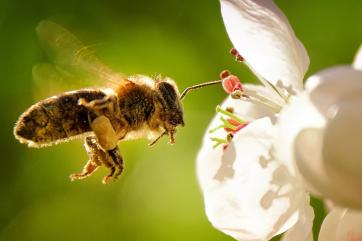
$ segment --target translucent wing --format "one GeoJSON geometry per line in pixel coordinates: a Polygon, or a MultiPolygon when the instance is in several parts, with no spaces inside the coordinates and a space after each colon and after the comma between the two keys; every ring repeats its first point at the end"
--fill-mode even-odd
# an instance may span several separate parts
{"type": "Polygon", "coordinates": [[[33,70],[34,79],[40,81],[48,78],[52,78],[56,80],[77,79],[85,79],[94,81],[97,77],[100,81],[106,82],[112,86],[119,85],[126,82],[127,78],[120,74],[115,72],[99,60],[93,53],[89,47],[83,44],[80,40],[67,30],[61,26],[53,22],[45,20],[39,23],[36,29],[39,38],[47,53],[54,62],[54,65],[45,65],[35,66],[33,70]]]}
{"type": "Polygon", "coordinates": [[[33,66],[32,73],[34,82],[34,86],[33,94],[34,100],[38,100],[67,91],[74,90],[87,87],[91,87],[100,83],[99,79],[94,76],[88,76],[85,78],[84,76],[78,75],[73,72],[68,71],[64,68],[59,67],[58,65],[47,63],[43,63],[33,66]]]}

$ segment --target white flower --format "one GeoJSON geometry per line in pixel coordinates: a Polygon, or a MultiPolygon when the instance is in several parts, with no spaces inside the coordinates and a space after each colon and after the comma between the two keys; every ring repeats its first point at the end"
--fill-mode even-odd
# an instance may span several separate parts
{"type": "Polygon", "coordinates": [[[295,162],[304,177],[304,181],[308,189],[313,193],[333,201],[333,204],[341,205],[348,208],[333,207],[323,222],[319,236],[319,241],[362,241],[362,211],[353,210],[352,208],[362,209],[362,151],[361,146],[362,124],[362,44],[354,62],[353,66],[339,66],[325,70],[307,80],[306,91],[282,113],[280,119],[287,115],[292,115],[295,121],[303,116],[303,119],[296,124],[281,123],[280,133],[285,133],[289,128],[294,133],[284,140],[284,143],[290,142],[290,138],[294,140],[295,158],[295,162]]]}
{"type": "MultiPolygon", "coordinates": [[[[300,99],[311,97],[309,90],[315,81],[308,80],[307,91],[303,91],[303,78],[309,64],[309,58],[303,46],[295,35],[286,18],[276,5],[270,0],[221,0],[221,8],[224,21],[230,39],[246,63],[260,79],[264,86],[244,85],[233,93],[233,97],[240,97],[240,99],[227,98],[218,110],[205,135],[197,160],[197,172],[201,188],[204,196],[206,213],[213,226],[238,240],[267,240],[288,230],[282,239],[286,241],[312,240],[313,209],[309,206],[309,195],[296,166],[295,151],[304,157],[309,154],[300,149],[311,143],[302,143],[304,135],[298,135],[305,127],[318,128],[324,124],[315,106],[302,105],[303,112],[312,116],[302,116],[297,112],[300,99]],[[214,141],[225,146],[213,148],[214,141]],[[307,120],[301,122],[301,117],[307,120]]],[[[333,142],[339,130],[338,122],[329,139],[333,142]]],[[[338,68],[336,72],[343,77],[346,73],[338,68]]],[[[236,78],[235,76],[224,74],[223,79],[236,78]]],[[[335,143],[331,143],[331,151],[335,151],[335,143]]],[[[325,75],[319,74],[309,79],[314,79],[325,75]]]]}
{"type": "Polygon", "coordinates": [[[279,158],[286,159],[294,159],[297,166],[309,191],[317,195],[331,200],[340,206],[354,208],[362,208],[362,125],[362,65],[362,49],[361,47],[353,66],[338,66],[324,70],[308,78],[305,90],[299,97],[283,110],[279,118],[279,145],[277,146],[279,158]]]}
{"type": "Polygon", "coordinates": [[[338,208],[334,208],[327,216],[324,221],[321,228],[319,235],[319,241],[362,241],[362,211],[357,211],[349,209],[338,208]]]}

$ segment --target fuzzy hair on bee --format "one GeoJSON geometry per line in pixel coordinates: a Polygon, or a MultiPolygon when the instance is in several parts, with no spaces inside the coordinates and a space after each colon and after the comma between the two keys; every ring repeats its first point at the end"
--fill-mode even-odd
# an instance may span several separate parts
{"type": "Polygon", "coordinates": [[[14,135],[20,142],[36,148],[45,147],[82,137],[84,138],[84,145],[89,159],[81,172],[70,175],[71,180],[76,180],[88,177],[102,165],[110,171],[103,179],[103,183],[107,183],[111,179],[117,179],[124,169],[122,156],[118,146],[119,141],[141,138],[153,140],[149,145],[154,145],[162,136],[169,135],[171,145],[175,142],[175,133],[178,126],[184,126],[182,99],[190,90],[221,83],[221,81],[213,81],[189,87],[181,95],[175,82],[171,78],[158,76],[154,78],[142,75],[136,75],[128,77],[115,73],[94,56],[89,54],[81,55],[81,50],[87,50],[81,42],[67,30],[55,23],[48,21],[42,21],[37,28],[37,32],[40,38],[54,52],[67,50],[63,55],[68,54],[67,58],[72,66],[79,67],[112,83],[112,88],[88,88],[65,92],[58,95],[47,98],[36,103],[26,110],[19,118],[14,128],[14,135]]]}

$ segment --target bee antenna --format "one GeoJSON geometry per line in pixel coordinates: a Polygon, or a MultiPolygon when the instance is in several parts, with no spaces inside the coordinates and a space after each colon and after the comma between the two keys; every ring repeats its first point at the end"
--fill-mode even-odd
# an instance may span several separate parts
{"type": "Polygon", "coordinates": [[[222,82],[222,80],[218,80],[214,81],[211,81],[195,85],[188,87],[183,91],[180,98],[182,100],[191,90],[200,89],[198,88],[203,88],[203,87],[212,85],[221,84],[222,82]]]}

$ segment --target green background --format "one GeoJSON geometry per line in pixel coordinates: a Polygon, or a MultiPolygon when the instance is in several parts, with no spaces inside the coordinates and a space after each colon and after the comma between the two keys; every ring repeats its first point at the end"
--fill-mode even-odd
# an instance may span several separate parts
{"type": "MultiPolygon", "coordinates": [[[[207,88],[189,95],[184,103],[186,126],[178,132],[176,145],[170,146],[165,138],[153,148],[148,147],[145,139],[119,144],[126,163],[126,170],[119,181],[108,185],[101,185],[101,179],[107,172],[101,168],[96,174],[85,180],[71,183],[68,178],[69,174],[81,170],[87,158],[81,140],[75,141],[44,149],[30,149],[18,143],[13,136],[12,129],[19,115],[40,97],[34,95],[34,84],[31,73],[32,66],[47,60],[34,31],[38,22],[44,19],[50,19],[65,26],[87,44],[93,45],[97,55],[115,70],[128,74],[149,74],[162,73],[176,80],[181,90],[192,84],[217,79],[220,71],[227,69],[239,75],[243,81],[251,82],[256,80],[243,65],[236,63],[228,53],[231,46],[223,26],[218,1],[202,0],[171,1],[167,0],[102,1],[92,0],[85,1],[69,0],[56,1],[42,0],[34,1],[0,0],[0,101],[1,105],[0,132],[1,163],[0,170],[0,240],[7,241],[28,240],[105,240],[140,241],[228,240],[232,239],[212,228],[204,214],[202,198],[195,173],[195,160],[203,133],[214,113],[215,106],[226,96],[219,87],[207,88]]],[[[361,17],[362,5],[360,0],[333,1],[329,0],[309,0],[301,1],[277,0],[278,4],[288,17],[295,31],[309,52],[311,63],[308,75],[326,67],[342,63],[350,63],[362,39],[361,17]]],[[[319,201],[313,200],[314,205],[318,207],[316,227],[320,224],[324,209],[319,201]]]]}

